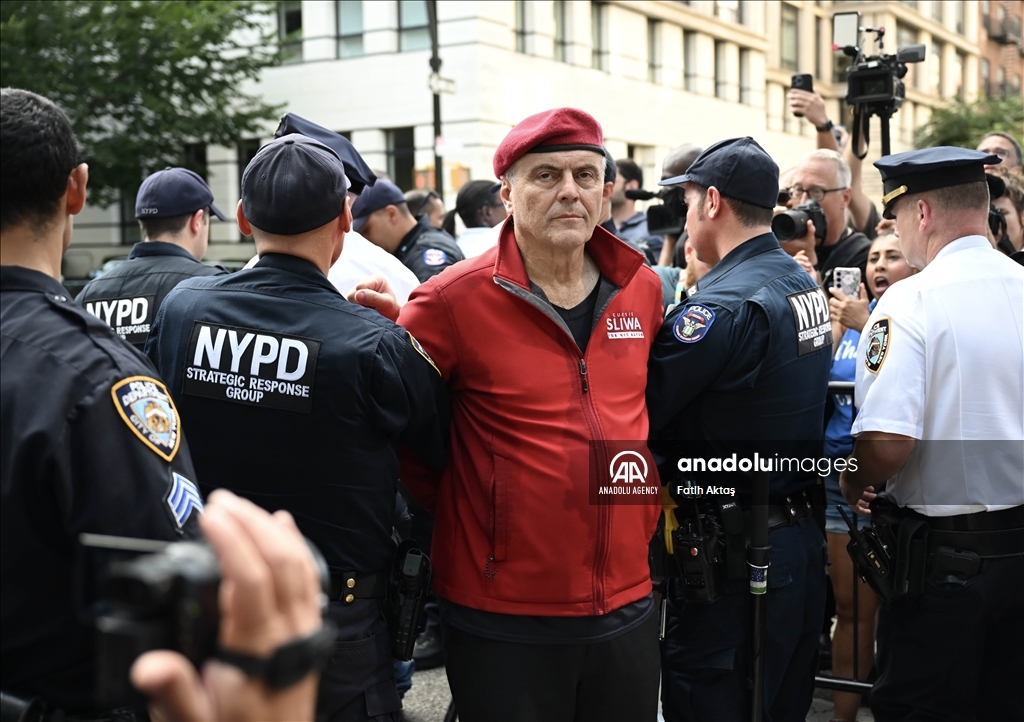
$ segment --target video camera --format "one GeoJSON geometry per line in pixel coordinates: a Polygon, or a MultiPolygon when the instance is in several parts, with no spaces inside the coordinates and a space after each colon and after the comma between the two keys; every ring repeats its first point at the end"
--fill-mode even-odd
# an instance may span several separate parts
{"type": "Polygon", "coordinates": [[[685,228],[686,208],[683,198],[683,188],[676,186],[668,186],[656,193],[639,189],[625,191],[625,196],[630,199],[643,201],[660,200],[662,203],[649,206],[646,211],[648,233],[652,235],[665,235],[680,236],[685,228]]]}
{"type": "Polygon", "coordinates": [[[846,103],[854,109],[853,140],[855,150],[859,144],[859,133],[863,130],[867,142],[868,120],[873,115],[878,115],[882,121],[882,155],[889,155],[889,119],[901,106],[905,97],[905,86],[902,78],[907,74],[907,63],[922,62],[925,58],[925,45],[919,44],[898,48],[897,54],[865,56],[860,46],[862,31],[875,33],[879,52],[883,49],[884,28],[860,27],[860,12],[836,13],[833,17],[833,44],[854,60],[848,71],[846,103]]]}
{"type": "MultiPolygon", "coordinates": [[[[204,542],[165,542],[90,534],[81,534],[82,546],[91,557],[90,564],[79,571],[89,577],[80,580],[87,588],[98,582],[99,614],[95,620],[97,631],[97,679],[96,700],[102,707],[115,708],[142,704],[144,700],[129,682],[129,670],[138,656],[150,650],[165,649],[179,652],[199,668],[216,650],[219,627],[219,605],[220,569],[214,550],[204,542]]],[[[330,592],[330,578],[327,564],[319,550],[307,539],[325,595],[330,592]]]]}

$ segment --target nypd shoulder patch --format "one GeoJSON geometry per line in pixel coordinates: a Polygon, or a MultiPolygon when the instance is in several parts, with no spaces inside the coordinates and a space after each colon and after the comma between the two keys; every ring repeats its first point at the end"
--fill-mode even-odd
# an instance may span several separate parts
{"type": "Polygon", "coordinates": [[[677,340],[683,343],[695,343],[704,338],[715,320],[715,311],[701,304],[689,304],[682,309],[673,326],[673,334],[677,340]]]}
{"type": "Polygon", "coordinates": [[[111,393],[115,407],[123,420],[142,442],[168,463],[173,460],[180,446],[180,420],[173,402],[165,386],[158,380],[145,376],[134,376],[122,380],[113,385],[111,393]]]}
{"type": "Polygon", "coordinates": [[[173,519],[180,530],[187,521],[193,510],[204,512],[204,504],[200,493],[195,484],[184,476],[172,471],[171,486],[164,500],[173,519]]]}
{"type": "Polygon", "coordinates": [[[440,375],[440,370],[430,356],[418,341],[411,333],[406,331],[412,346],[434,369],[440,375]]]}
{"type": "Polygon", "coordinates": [[[423,250],[423,263],[429,266],[439,266],[445,264],[447,261],[447,254],[443,250],[434,248],[423,250]]]}
{"type": "Polygon", "coordinates": [[[866,368],[873,373],[878,373],[884,362],[890,342],[891,324],[889,317],[883,317],[874,322],[868,332],[868,338],[864,360],[866,368]]]}

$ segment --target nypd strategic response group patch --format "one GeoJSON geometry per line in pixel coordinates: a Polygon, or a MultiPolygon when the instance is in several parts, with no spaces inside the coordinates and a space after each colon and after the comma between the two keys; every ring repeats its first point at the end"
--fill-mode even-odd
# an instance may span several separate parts
{"type": "Polygon", "coordinates": [[[798,356],[802,356],[824,348],[831,350],[833,339],[829,313],[828,300],[820,286],[788,295],[787,299],[791,307],[796,328],[798,343],[798,356]]]}
{"type": "Polygon", "coordinates": [[[115,406],[123,420],[144,443],[162,458],[168,462],[172,461],[178,450],[180,443],[180,421],[175,407],[164,385],[155,379],[143,376],[135,376],[124,379],[112,386],[111,393],[115,406]]]}
{"type": "Polygon", "coordinates": [[[683,343],[695,343],[705,337],[715,319],[715,314],[713,310],[701,304],[690,304],[685,307],[677,318],[673,326],[673,333],[676,339],[683,343]]]}
{"type": "Polygon", "coordinates": [[[890,318],[881,318],[874,322],[868,332],[868,336],[865,359],[866,368],[873,373],[878,373],[885,359],[890,341],[890,318]]]}

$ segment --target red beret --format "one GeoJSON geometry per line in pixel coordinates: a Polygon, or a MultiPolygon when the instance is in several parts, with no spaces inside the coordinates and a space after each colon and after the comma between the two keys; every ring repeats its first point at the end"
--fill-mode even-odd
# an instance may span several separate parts
{"type": "Polygon", "coordinates": [[[493,161],[493,169],[496,177],[500,178],[517,160],[527,153],[573,150],[589,150],[604,156],[602,128],[595,118],[582,110],[571,108],[560,108],[532,115],[513,127],[496,150],[493,161]]]}

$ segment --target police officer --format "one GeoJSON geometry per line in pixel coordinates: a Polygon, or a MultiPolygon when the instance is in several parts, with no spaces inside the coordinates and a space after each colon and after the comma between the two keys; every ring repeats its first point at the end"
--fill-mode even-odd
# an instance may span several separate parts
{"type": "Polygon", "coordinates": [[[340,627],[336,653],[320,681],[319,717],[346,720],[388,719],[399,710],[388,631],[380,610],[386,571],[395,556],[391,535],[398,471],[397,445],[401,442],[430,467],[443,466],[447,423],[447,397],[438,372],[417,342],[404,330],[370,310],[346,301],[326,278],[327,271],[338,258],[351,223],[346,177],[340,158],[324,144],[293,133],[263,146],[243,173],[237,217],[241,232],[254,237],[260,260],[253,268],[218,278],[194,279],[179,284],[162,305],[146,351],[168,379],[194,439],[194,458],[204,486],[226,486],[269,510],[287,509],[301,529],[323,552],[335,583],[328,614],[340,627]]]}
{"type": "Polygon", "coordinates": [[[803,720],[811,702],[819,633],[825,600],[824,535],[811,514],[815,458],[821,455],[823,417],[832,342],[826,300],[819,286],[781,249],[770,228],[779,178],[777,165],[752,138],[722,140],[701,153],[685,174],[661,182],[668,185],[683,184],[687,210],[686,227],[698,259],[714,266],[698,283],[696,290],[667,316],[650,355],[647,401],[658,453],[669,457],[662,475],[679,507],[671,516],[686,534],[711,533],[715,524],[726,543],[724,549],[707,549],[708,558],[720,552],[722,565],[711,572],[721,598],[698,604],[678,580],[669,581],[665,638],[662,649],[662,698],[665,720],[740,719],[749,716],[750,616],[748,571],[743,561],[745,535],[749,534],[752,464],[770,472],[769,537],[772,558],[769,578],[764,708],[773,720],[803,720]],[[802,466],[771,465],[776,456],[806,460],[802,466]],[[716,467],[713,459],[733,461],[716,467]]]}
{"type": "Polygon", "coordinates": [[[909,263],[923,270],[889,289],[872,312],[858,347],[856,401],[860,411],[852,426],[858,469],[845,471],[840,480],[846,499],[864,510],[877,484],[888,479],[885,495],[898,507],[895,584],[905,594],[882,606],[882,619],[888,629],[888,644],[879,648],[877,681],[870,700],[877,720],[1024,720],[1024,698],[1019,681],[1024,677],[1024,379],[1022,309],[1024,305],[1024,269],[991,247],[986,238],[989,193],[983,168],[1000,161],[1000,156],[962,148],[938,147],[884,157],[875,163],[882,173],[884,216],[895,220],[900,246],[909,263]]]}
{"type": "Polygon", "coordinates": [[[393,254],[407,266],[417,276],[421,283],[436,275],[449,266],[464,259],[464,255],[455,240],[448,234],[431,226],[427,216],[414,217],[410,212],[403,193],[395,184],[385,180],[379,180],[371,187],[366,189],[352,204],[353,230],[361,234],[376,245],[393,254]]]}
{"type": "Polygon", "coordinates": [[[116,333],[139,349],[143,349],[157,310],[165,297],[179,282],[190,277],[220,275],[228,272],[223,268],[200,263],[208,247],[210,214],[225,222],[226,217],[213,203],[213,194],[201,176],[185,168],[166,168],[147,177],[140,187],[136,202],[136,215],[145,240],[134,245],[127,261],[86,285],[76,300],[90,312],[111,326],[116,333]]]}
{"type": "Polygon", "coordinates": [[[77,160],[76,141],[67,116],[49,100],[28,91],[5,88],[0,93],[0,132],[3,202],[0,232],[0,329],[4,370],[0,378],[0,638],[0,677],[5,692],[24,698],[40,697],[51,707],[92,719],[104,716],[94,703],[95,668],[93,629],[77,613],[72,571],[80,532],[170,540],[194,537],[201,500],[175,405],[149,361],[120,340],[110,328],[72,302],[59,282],[61,257],[70,239],[73,217],[84,208],[89,167],[77,160]]]}

